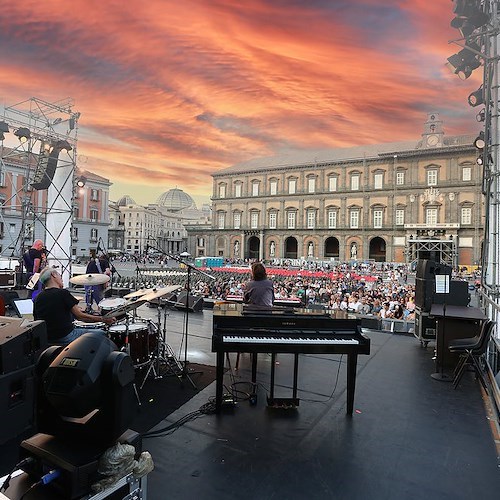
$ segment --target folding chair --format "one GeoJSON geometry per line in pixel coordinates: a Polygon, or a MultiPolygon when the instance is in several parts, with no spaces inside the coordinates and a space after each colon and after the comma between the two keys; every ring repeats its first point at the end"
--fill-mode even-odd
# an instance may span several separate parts
{"type": "Polygon", "coordinates": [[[483,324],[480,334],[475,337],[451,340],[448,347],[450,352],[455,353],[459,353],[460,357],[454,372],[453,387],[457,387],[465,371],[466,365],[472,365],[476,372],[476,374],[480,379],[483,386],[486,391],[486,386],[482,374],[482,368],[478,359],[485,353],[495,325],[495,321],[487,320],[483,324]]]}

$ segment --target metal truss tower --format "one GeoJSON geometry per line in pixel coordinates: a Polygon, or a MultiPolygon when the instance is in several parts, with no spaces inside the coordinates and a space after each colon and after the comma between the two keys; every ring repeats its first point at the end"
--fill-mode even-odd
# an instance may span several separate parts
{"type": "Polygon", "coordinates": [[[2,201],[0,217],[5,229],[7,221],[15,221],[15,226],[19,228],[18,235],[4,229],[4,240],[7,244],[2,247],[2,255],[20,257],[26,245],[26,240],[31,245],[34,239],[43,239],[49,253],[48,258],[50,265],[58,265],[66,285],[70,275],[74,187],[74,174],[76,169],[78,126],[79,113],[73,110],[74,101],[70,98],[51,103],[33,97],[27,100],[5,108],[2,125],[2,132],[0,146],[0,174],[7,194],[2,201]],[[5,134],[13,131],[13,136],[5,134]]]}

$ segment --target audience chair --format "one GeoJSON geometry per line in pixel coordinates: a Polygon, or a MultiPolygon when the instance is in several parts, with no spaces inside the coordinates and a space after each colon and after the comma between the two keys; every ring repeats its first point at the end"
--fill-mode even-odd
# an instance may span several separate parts
{"type": "Polygon", "coordinates": [[[483,323],[481,331],[478,335],[474,337],[450,340],[448,348],[450,352],[461,354],[454,372],[453,387],[457,387],[468,365],[472,365],[476,372],[476,376],[479,377],[483,386],[486,391],[486,386],[482,374],[482,370],[479,359],[486,351],[490,339],[495,326],[495,321],[488,320],[483,323]]]}

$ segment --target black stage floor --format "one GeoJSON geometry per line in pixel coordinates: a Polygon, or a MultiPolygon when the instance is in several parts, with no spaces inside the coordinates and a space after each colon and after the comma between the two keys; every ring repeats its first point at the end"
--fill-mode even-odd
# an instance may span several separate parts
{"type": "MultiPolygon", "coordinates": [[[[500,494],[500,469],[492,423],[488,418],[478,381],[468,372],[457,390],[450,384],[432,379],[430,375],[434,370],[431,346],[424,350],[414,337],[370,331],[371,356],[359,356],[355,408],[352,418],[346,416],[345,356],[301,355],[299,367],[300,406],[295,410],[277,410],[266,407],[266,392],[269,382],[270,355],[259,355],[258,379],[260,383],[257,406],[250,406],[248,401],[238,402],[235,408],[220,415],[207,415],[186,424],[174,433],[164,437],[145,439],[143,449],[151,451],[156,467],[149,477],[148,498],[152,500],[168,499],[308,499],[467,499],[471,498],[498,499],[500,494]]],[[[216,393],[214,382],[156,427],[164,427],[203,405],[216,393]]],[[[276,396],[290,397],[292,355],[278,355],[276,396]]],[[[249,380],[249,355],[243,355],[235,381],[249,380]]],[[[224,380],[229,387],[232,381],[228,372],[224,380]]],[[[245,384],[235,386],[244,390],[245,384]]]]}
{"type": "MultiPolygon", "coordinates": [[[[259,355],[257,404],[253,407],[246,401],[239,401],[235,407],[220,415],[205,415],[189,422],[167,436],[144,439],[143,449],[150,451],[155,462],[155,470],[148,477],[148,496],[149,500],[220,499],[316,499],[425,500],[498,499],[500,495],[500,462],[496,445],[500,446],[497,421],[492,421],[483,401],[480,386],[471,373],[466,373],[458,389],[454,390],[451,384],[434,380],[430,375],[435,371],[432,344],[425,350],[413,336],[375,331],[366,331],[371,340],[371,355],[358,357],[358,373],[353,417],[346,417],[346,357],[301,355],[299,366],[300,406],[295,410],[279,410],[267,408],[266,403],[271,357],[264,354],[259,355]]],[[[187,319],[180,311],[162,311],[141,306],[138,310],[140,317],[157,321],[173,351],[182,359],[186,348],[184,332],[189,318],[187,359],[192,363],[214,366],[215,355],[211,353],[212,311],[189,314],[187,319]]],[[[215,395],[215,383],[211,383],[153,429],[164,428],[200,408],[215,395]]],[[[289,397],[292,378],[292,355],[278,355],[276,397],[289,397]]],[[[162,389],[155,380],[148,380],[140,394],[145,402],[144,409],[152,408],[160,400],[177,398],[174,390],[162,389]]],[[[235,355],[232,355],[234,381],[229,371],[224,377],[228,388],[232,382],[249,382],[249,355],[242,355],[239,370],[234,372],[235,355]]],[[[195,393],[189,383],[185,383],[186,401],[195,393]]],[[[237,384],[236,388],[245,392],[246,384],[237,384]]],[[[173,380],[175,391],[179,392],[178,381],[173,380]]]]}

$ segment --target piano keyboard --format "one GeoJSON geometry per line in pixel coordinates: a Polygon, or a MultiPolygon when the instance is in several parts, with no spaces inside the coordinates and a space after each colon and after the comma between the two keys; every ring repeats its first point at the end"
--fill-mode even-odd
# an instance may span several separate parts
{"type": "Polygon", "coordinates": [[[342,345],[353,344],[358,345],[359,341],[353,338],[317,337],[265,337],[261,336],[251,337],[227,335],[223,337],[223,343],[272,344],[300,344],[309,345],[316,344],[320,345],[327,344],[337,344],[342,345]]]}

